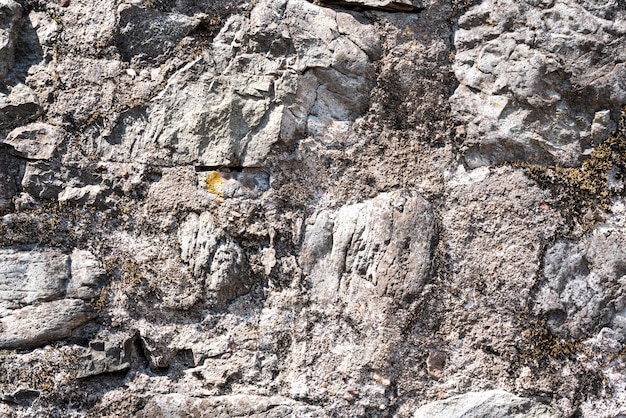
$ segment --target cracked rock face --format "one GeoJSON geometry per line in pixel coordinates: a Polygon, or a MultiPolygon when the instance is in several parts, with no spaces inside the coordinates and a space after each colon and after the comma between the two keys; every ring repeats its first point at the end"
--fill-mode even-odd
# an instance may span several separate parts
{"type": "Polygon", "coordinates": [[[112,137],[109,142],[121,145],[105,152],[122,153],[121,157],[144,161],[146,157],[159,156],[159,164],[194,164],[212,167],[257,167],[263,165],[273,145],[279,141],[291,142],[304,135],[324,136],[342,134],[367,108],[375,76],[372,62],[380,55],[378,37],[372,27],[361,23],[346,13],[339,13],[304,2],[288,1],[261,4],[252,11],[249,18],[234,16],[229,19],[208,50],[169,79],[164,90],[150,102],[145,112],[129,118],[121,129],[126,135],[112,137]]]}
{"type": "Polygon", "coordinates": [[[112,0],[47,2],[0,0],[0,417],[287,417],[619,417],[626,416],[626,303],[624,297],[626,202],[626,104],[624,63],[625,9],[622,1],[300,0],[112,0]]]}
{"type": "Polygon", "coordinates": [[[68,337],[74,329],[96,316],[90,302],[100,294],[101,281],[104,272],[92,254],[86,251],[75,250],[70,256],[55,250],[37,250],[3,249],[0,258],[1,295],[0,316],[0,347],[4,349],[9,348],[27,348],[68,337]]]}
{"type": "Polygon", "coordinates": [[[626,91],[623,83],[626,73],[621,45],[626,34],[624,10],[617,2],[605,2],[601,8],[590,2],[496,2],[486,1],[471,9],[459,18],[454,40],[456,50],[453,69],[460,83],[451,99],[452,118],[465,125],[468,149],[465,156],[467,164],[473,167],[509,161],[530,161],[534,163],[573,166],[580,164],[583,153],[607,138],[614,128],[621,107],[626,100],[626,91]]]}

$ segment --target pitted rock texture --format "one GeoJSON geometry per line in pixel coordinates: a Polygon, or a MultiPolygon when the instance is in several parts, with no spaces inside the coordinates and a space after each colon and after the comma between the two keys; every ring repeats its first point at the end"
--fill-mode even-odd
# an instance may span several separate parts
{"type": "Polygon", "coordinates": [[[516,2],[484,1],[459,17],[455,38],[454,72],[460,83],[451,99],[452,118],[464,125],[467,138],[465,160],[472,167],[517,160],[571,166],[579,165],[585,152],[606,139],[615,127],[621,108],[626,100],[624,52],[620,45],[624,43],[626,32],[626,15],[623,6],[614,1],[604,2],[601,8],[594,2],[516,2]]]}
{"type": "Polygon", "coordinates": [[[625,301],[623,296],[626,152],[626,98],[624,94],[624,5],[617,1],[326,0],[211,0],[75,0],[54,2],[0,0],[0,393],[0,417],[336,416],[341,417],[485,416],[613,418],[626,415],[625,301]]]}

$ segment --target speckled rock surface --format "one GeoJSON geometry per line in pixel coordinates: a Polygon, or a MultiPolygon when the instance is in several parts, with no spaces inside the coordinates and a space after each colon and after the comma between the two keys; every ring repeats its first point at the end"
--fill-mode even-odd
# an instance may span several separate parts
{"type": "Polygon", "coordinates": [[[3,1],[0,6],[0,417],[340,416],[345,417],[484,416],[612,418],[626,416],[625,188],[626,146],[624,47],[626,8],[619,1],[427,1],[185,0],[3,1]]]}

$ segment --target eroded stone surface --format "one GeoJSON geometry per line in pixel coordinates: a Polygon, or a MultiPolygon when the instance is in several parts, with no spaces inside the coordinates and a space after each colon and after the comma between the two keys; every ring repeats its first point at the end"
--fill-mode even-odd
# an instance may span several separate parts
{"type": "Polygon", "coordinates": [[[459,19],[455,40],[454,72],[460,83],[451,99],[452,118],[466,126],[466,161],[472,167],[516,160],[571,166],[579,165],[583,153],[607,137],[619,116],[620,107],[626,102],[626,91],[621,83],[626,73],[623,63],[623,51],[617,46],[623,43],[626,32],[626,17],[617,2],[607,2],[601,10],[591,4],[575,2],[495,2],[487,1],[473,7],[459,19]]]}
{"type": "Polygon", "coordinates": [[[370,91],[374,86],[374,68],[372,62],[377,58],[378,38],[374,30],[344,13],[336,12],[303,1],[261,2],[252,12],[250,18],[231,17],[209,49],[170,78],[163,92],[150,103],[145,121],[134,118],[127,122],[142,131],[141,138],[121,137],[122,147],[134,157],[143,160],[148,156],[180,164],[195,164],[212,167],[255,167],[263,165],[273,144],[280,140],[289,142],[306,134],[322,136],[344,131],[368,108],[370,91]],[[364,35],[368,41],[364,49],[360,48],[364,35]]]}
{"type": "Polygon", "coordinates": [[[626,213],[623,197],[625,126],[613,134],[622,104],[623,12],[619,1],[584,2],[348,1],[261,0],[157,1],[64,0],[61,4],[26,1],[21,19],[10,13],[13,58],[0,87],[0,261],[3,292],[0,337],[0,415],[18,418],[36,416],[176,416],[185,415],[410,417],[427,404],[473,392],[479,412],[498,397],[533,412],[536,398],[565,415],[587,418],[623,416],[626,403],[621,245],[626,213]],[[578,170],[507,164],[512,160],[576,166],[587,160],[578,170]],[[507,390],[489,399],[492,388],[507,390]]]}
{"type": "Polygon", "coordinates": [[[538,290],[534,308],[537,312],[548,316],[550,325],[557,332],[577,338],[596,332],[608,324],[616,314],[615,320],[621,324],[621,319],[626,308],[622,292],[625,270],[623,249],[625,237],[618,231],[595,232],[582,241],[560,241],[547,249],[544,259],[544,280],[538,290]]]}
{"type": "Polygon", "coordinates": [[[96,316],[90,302],[100,294],[104,272],[99,262],[89,252],[76,250],[69,256],[57,250],[22,249],[0,249],[0,346],[4,348],[29,348],[69,336],[72,330],[96,316]]]}
{"type": "Polygon", "coordinates": [[[183,417],[192,414],[201,418],[215,416],[268,417],[275,417],[289,415],[301,415],[315,417],[322,417],[327,416],[319,408],[279,397],[264,397],[252,395],[234,395],[202,399],[187,396],[180,394],[171,394],[161,397],[152,398],[137,416],[142,417],[183,417]]]}
{"type": "Polygon", "coordinates": [[[358,204],[344,206],[335,212],[325,211],[318,213],[313,224],[308,227],[299,261],[310,276],[316,296],[321,300],[332,300],[341,295],[345,297],[357,288],[365,288],[374,295],[389,297],[399,302],[409,300],[420,292],[431,268],[431,256],[436,237],[435,221],[428,203],[421,197],[406,191],[379,195],[374,199],[358,204]]]}
{"type": "Polygon", "coordinates": [[[414,418],[478,418],[482,417],[505,418],[561,418],[561,414],[553,408],[531,399],[526,399],[501,390],[494,390],[482,392],[473,392],[428,404],[415,411],[414,418]]]}

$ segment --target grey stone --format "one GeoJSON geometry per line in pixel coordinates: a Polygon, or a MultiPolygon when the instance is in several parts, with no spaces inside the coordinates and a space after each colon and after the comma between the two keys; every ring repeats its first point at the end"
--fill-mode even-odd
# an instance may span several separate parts
{"type": "Polygon", "coordinates": [[[610,323],[615,314],[618,321],[621,312],[626,309],[626,304],[620,287],[626,276],[625,252],[626,238],[619,231],[595,231],[580,241],[560,241],[547,249],[544,259],[544,277],[534,301],[534,312],[547,316],[550,327],[557,333],[578,338],[594,333],[610,323]]]}
{"type": "Polygon", "coordinates": [[[14,63],[15,46],[16,42],[23,10],[20,4],[12,0],[3,0],[0,3],[0,80],[4,79],[14,63]]]}
{"type": "Polygon", "coordinates": [[[80,361],[82,367],[78,373],[78,377],[82,378],[99,375],[106,373],[119,372],[127,370],[131,367],[130,363],[131,359],[133,346],[136,336],[120,333],[116,334],[107,335],[106,340],[95,340],[90,342],[89,347],[82,355],[80,361]]]}
{"type": "Polygon", "coordinates": [[[162,62],[179,41],[202,22],[199,18],[190,17],[177,13],[162,13],[157,10],[134,4],[121,4],[118,8],[118,17],[119,33],[116,38],[116,43],[124,61],[130,62],[134,65],[144,65],[148,63],[162,62]]]}
{"type": "Polygon", "coordinates": [[[42,344],[69,337],[72,330],[94,318],[96,315],[91,306],[78,299],[60,299],[35,305],[30,305],[14,310],[10,314],[0,318],[0,348],[6,349],[13,348],[27,349],[35,347],[42,344]]]}
{"type": "Polygon", "coordinates": [[[626,32],[626,16],[614,1],[607,3],[604,12],[613,16],[610,20],[596,15],[594,6],[572,2],[560,2],[536,7],[520,2],[495,3],[487,1],[473,7],[459,19],[459,28],[455,35],[456,50],[453,67],[460,84],[451,98],[452,117],[467,128],[465,159],[470,167],[517,160],[571,166],[581,164],[583,152],[607,137],[614,123],[606,118],[616,120],[620,108],[626,101],[626,91],[618,80],[624,79],[626,68],[622,63],[624,51],[605,54],[616,45],[623,43],[626,32]]]}
{"type": "Polygon", "coordinates": [[[101,289],[104,283],[105,275],[105,271],[100,261],[89,251],[74,249],[70,256],[71,266],[71,279],[68,284],[66,290],[66,297],[87,300],[97,298],[100,294],[101,289]]]}
{"type": "Polygon", "coordinates": [[[611,213],[573,205],[551,182],[550,173],[576,176],[579,172],[512,167],[507,161],[518,159],[542,164],[579,165],[614,129],[623,103],[624,11],[619,0],[432,1],[180,0],[22,2],[28,11],[12,29],[14,62],[0,87],[0,285],[0,416],[20,418],[39,416],[334,416],[411,417],[423,403],[495,387],[522,396],[474,394],[457,402],[491,416],[516,404],[509,416],[543,408],[529,397],[538,395],[564,416],[611,417],[623,415],[626,402],[625,360],[626,310],[623,239],[626,217],[622,146],[615,140],[614,165],[606,164],[611,213]],[[591,229],[582,229],[577,214],[583,211],[591,229]]]}
{"type": "Polygon", "coordinates": [[[502,390],[492,390],[483,392],[472,392],[427,404],[417,409],[412,417],[417,418],[480,418],[484,417],[503,418],[559,418],[563,416],[554,408],[528,398],[519,397],[502,390]]]}
{"type": "Polygon", "coordinates": [[[24,251],[16,249],[2,249],[0,253],[0,316],[6,315],[10,310],[38,302],[53,300],[63,296],[70,276],[70,260],[68,256],[58,251],[51,250],[37,251],[24,251]]]}
{"type": "Polygon", "coordinates": [[[49,160],[56,156],[59,147],[64,139],[64,131],[60,128],[44,123],[33,123],[15,129],[9,133],[3,142],[13,148],[19,156],[33,160],[49,160]]]}
{"type": "Polygon", "coordinates": [[[181,418],[192,414],[200,418],[209,417],[269,417],[294,416],[323,417],[328,416],[320,408],[291,400],[287,398],[276,396],[240,395],[229,395],[204,398],[193,397],[180,394],[170,394],[163,396],[157,396],[148,401],[147,405],[137,414],[138,418],[156,417],[181,418]]]}
{"type": "Polygon", "coordinates": [[[20,83],[10,89],[9,95],[0,93],[0,129],[12,128],[31,121],[37,118],[41,112],[41,108],[39,104],[39,100],[36,94],[32,89],[25,85],[20,83]]]}
{"type": "Polygon", "coordinates": [[[317,214],[315,222],[307,227],[300,257],[300,264],[311,279],[316,297],[322,299],[333,299],[341,295],[347,296],[353,286],[366,286],[373,295],[390,297],[397,302],[409,300],[419,293],[431,270],[431,256],[436,238],[436,223],[428,202],[415,193],[401,191],[389,193],[384,193],[366,202],[345,206],[336,211],[323,211],[317,214]]]}
{"type": "MultiPolygon", "coordinates": [[[[375,84],[375,73],[372,61],[379,53],[378,38],[374,29],[346,15],[299,0],[286,2],[282,8],[269,1],[260,2],[253,10],[249,18],[231,17],[205,54],[183,67],[169,79],[164,91],[151,101],[147,113],[148,120],[139,138],[121,138],[121,149],[142,160],[149,155],[159,161],[172,161],[178,164],[192,164],[210,167],[263,167],[272,146],[280,141],[290,142],[306,134],[329,135],[345,131],[369,106],[369,93],[375,84]],[[362,37],[369,40],[367,47],[363,46],[362,37]]],[[[134,120],[140,127],[145,122],[134,120]]]]}
{"type": "Polygon", "coordinates": [[[65,187],[58,195],[58,202],[72,202],[76,204],[93,205],[102,195],[106,188],[100,185],[88,185],[80,187],[65,187]]]}
{"type": "Polygon", "coordinates": [[[179,238],[181,245],[181,258],[189,264],[195,276],[205,279],[205,296],[210,306],[222,307],[233,299],[248,292],[251,284],[249,269],[245,256],[240,246],[225,234],[222,229],[216,226],[213,217],[207,212],[203,212],[200,216],[193,214],[189,215],[179,230],[179,238]]]}
{"type": "Polygon", "coordinates": [[[89,302],[100,294],[104,273],[100,264],[91,253],[83,250],[76,250],[69,256],[60,251],[51,249],[38,249],[10,248],[0,250],[0,348],[31,348],[41,344],[68,337],[73,330],[96,316],[89,302]]]}
{"type": "Polygon", "coordinates": [[[56,199],[59,193],[62,191],[64,183],[62,176],[61,170],[58,170],[58,166],[53,165],[45,161],[35,161],[33,162],[28,162],[25,167],[21,185],[24,191],[37,198],[50,199],[56,199]]]}

